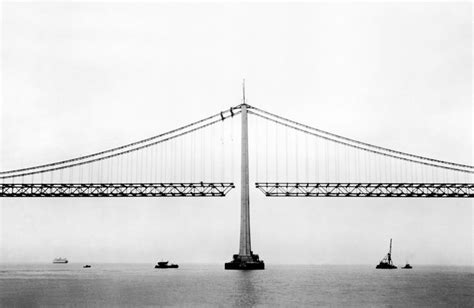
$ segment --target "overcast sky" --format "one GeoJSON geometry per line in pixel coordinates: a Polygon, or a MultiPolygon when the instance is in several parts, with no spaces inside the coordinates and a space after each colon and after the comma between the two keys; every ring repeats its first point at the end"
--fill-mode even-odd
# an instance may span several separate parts
{"type": "MultiPolygon", "coordinates": [[[[246,78],[248,103],[322,129],[375,144],[430,157],[472,165],[472,14],[470,3],[390,3],[215,4],[103,3],[81,2],[67,3],[12,3],[2,2],[2,91],[0,115],[0,171],[60,160],[117,146],[160,133],[202,118],[241,103],[241,79],[246,78]]],[[[0,199],[0,262],[49,262],[56,256],[67,256],[73,262],[152,262],[165,257],[177,262],[225,262],[238,251],[240,203],[238,190],[233,190],[227,198],[209,199],[0,199]]],[[[361,263],[375,265],[387,251],[389,238],[394,238],[394,258],[397,263],[472,265],[473,243],[473,205],[471,200],[345,199],[267,199],[251,187],[251,224],[253,248],[268,263],[361,263]]]]}

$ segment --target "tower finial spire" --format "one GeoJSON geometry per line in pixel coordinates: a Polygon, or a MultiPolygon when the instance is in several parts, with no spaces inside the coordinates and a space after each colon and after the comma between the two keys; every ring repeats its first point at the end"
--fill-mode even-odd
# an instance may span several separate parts
{"type": "Polygon", "coordinates": [[[245,79],[243,79],[242,87],[243,93],[243,104],[246,104],[245,91],[245,79]]]}

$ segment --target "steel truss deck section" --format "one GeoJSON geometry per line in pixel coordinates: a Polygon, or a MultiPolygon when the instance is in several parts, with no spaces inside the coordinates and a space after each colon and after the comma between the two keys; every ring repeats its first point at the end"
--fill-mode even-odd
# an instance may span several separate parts
{"type": "Polygon", "coordinates": [[[474,198],[474,184],[466,183],[290,183],[274,182],[272,183],[256,183],[256,187],[269,197],[405,197],[409,198],[413,197],[428,198],[474,198]]]}
{"type": "Polygon", "coordinates": [[[0,184],[0,197],[224,197],[231,189],[235,188],[234,183],[206,183],[200,182],[198,183],[87,183],[74,183],[32,184],[0,184]]]}

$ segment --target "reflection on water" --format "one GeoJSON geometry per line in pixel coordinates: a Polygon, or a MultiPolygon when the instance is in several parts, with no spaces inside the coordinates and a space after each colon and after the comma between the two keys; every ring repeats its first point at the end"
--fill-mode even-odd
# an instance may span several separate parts
{"type": "Polygon", "coordinates": [[[233,305],[237,306],[241,306],[250,307],[257,305],[260,301],[259,300],[259,292],[256,291],[255,284],[260,283],[259,278],[260,277],[256,277],[257,271],[236,271],[235,277],[236,285],[236,292],[234,300],[233,305]]]}

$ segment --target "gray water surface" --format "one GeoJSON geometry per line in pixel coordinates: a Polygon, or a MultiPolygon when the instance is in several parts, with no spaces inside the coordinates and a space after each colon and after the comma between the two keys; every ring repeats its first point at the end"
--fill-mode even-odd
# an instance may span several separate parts
{"type": "Polygon", "coordinates": [[[265,271],[225,271],[222,264],[209,265],[181,264],[179,269],[153,269],[154,264],[92,264],[92,268],[84,269],[81,264],[0,264],[0,306],[49,306],[54,305],[85,306],[287,306],[380,306],[411,307],[415,306],[432,307],[474,307],[474,276],[472,267],[452,267],[416,266],[411,270],[377,270],[371,266],[321,266],[302,266],[268,265],[265,271]]]}

